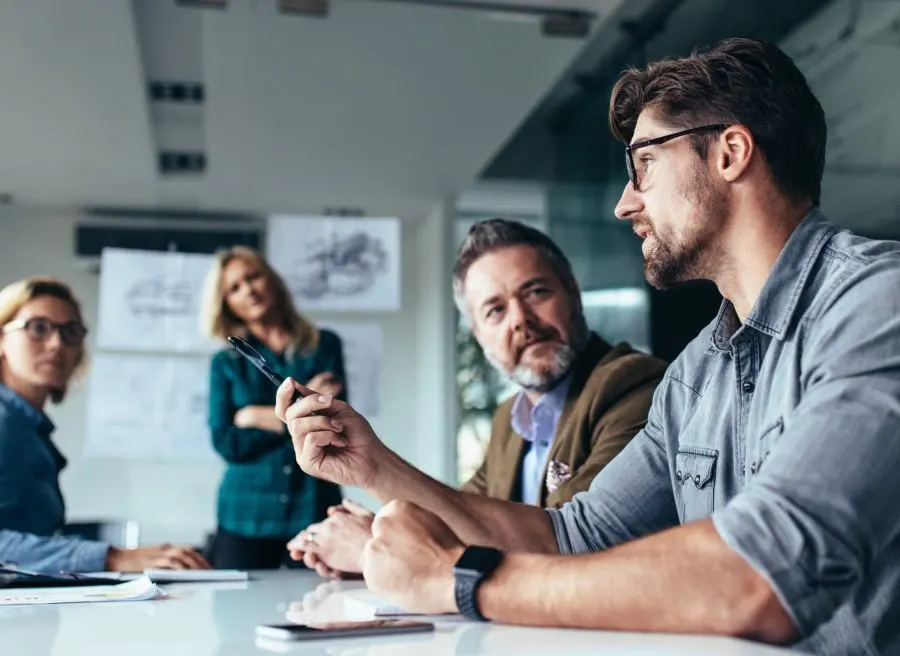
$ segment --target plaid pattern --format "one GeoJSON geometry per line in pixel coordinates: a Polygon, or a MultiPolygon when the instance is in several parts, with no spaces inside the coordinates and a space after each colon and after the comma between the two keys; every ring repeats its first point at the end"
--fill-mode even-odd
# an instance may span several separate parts
{"type": "MultiPolygon", "coordinates": [[[[286,427],[280,435],[253,428],[238,428],[232,424],[236,410],[249,405],[273,405],[275,390],[271,382],[246,360],[232,350],[226,349],[216,354],[212,360],[210,378],[210,424],[213,446],[226,462],[227,466],[218,494],[217,513],[219,526],[238,535],[254,538],[274,537],[289,538],[307,526],[324,518],[327,507],[341,501],[340,487],[309,477],[297,466],[292,445],[286,427]]],[[[252,336],[247,340],[282,374],[304,383],[320,372],[330,371],[344,380],[345,374],[340,338],[330,331],[322,330],[319,348],[313,353],[295,353],[289,358],[277,355],[252,336]]],[[[346,388],[341,397],[346,401],[346,388]]]]}

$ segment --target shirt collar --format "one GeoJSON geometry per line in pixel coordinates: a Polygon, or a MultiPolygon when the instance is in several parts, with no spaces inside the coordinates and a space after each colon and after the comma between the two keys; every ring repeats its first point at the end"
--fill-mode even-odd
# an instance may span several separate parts
{"type": "MultiPolygon", "coordinates": [[[[801,294],[806,285],[812,270],[829,238],[837,231],[836,227],[826,222],[819,209],[813,208],[804,218],[793,232],[776,260],[763,288],[744,324],[776,339],[783,340],[796,313],[801,294]]],[[[742,325],[730,301],[723,300],[713,325],[709,350],[713,352],[730,350],[732,339],[742,325]]]]}
{"type": "Polygon", "coordinates": [[[55,426],[48,416],[44,413],[36,409],[17,393],[7,386],[0,384],[0,404],[5,405],[22,416],[30,423],[34,426],[35,430],[45,437],[49,438],[50,434],[55,430],[55,426]]]}
{"type": "Polygon", "coordinates": [[[520,391],[517,395],[511,411],[511,426],[525,441],[534,441],[535,437],[534,425],[536,413],[551,411],[554,416],[554,421],[557,421],[562,412],[572,380],[572,372],[570,372],[553,388],[541,396],[537,403],[532,405],[524,391],[520,391]]]}

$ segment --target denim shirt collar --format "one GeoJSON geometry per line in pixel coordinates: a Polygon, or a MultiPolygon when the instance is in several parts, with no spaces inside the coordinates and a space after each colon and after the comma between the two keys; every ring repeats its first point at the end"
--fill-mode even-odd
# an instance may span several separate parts
{"type": "MultiPolygon", "coordinates": [[[[803,219],[791,235],[778,257],[750,313],[742,324],[779,340],[784,340],[798,308],[798,303],[812,270],[829,238],[837,231],[836,227],[826,222],[818,208],[813,208],[803,219]]],[[[708,352],[722,352],[730,349],[732,337],[743,327],[731,302],[724,299],[713,325],[708,352]]]]}

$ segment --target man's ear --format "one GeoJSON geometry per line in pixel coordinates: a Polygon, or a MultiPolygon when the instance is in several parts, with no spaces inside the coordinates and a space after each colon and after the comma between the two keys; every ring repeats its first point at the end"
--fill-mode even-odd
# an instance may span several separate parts
{"type": "Polygon", "coordinates": [[[739,179],[748,169],[755,151],[755,144],[751,132],[743,125],[733,125],[724,130],[718,142],[719,150],[717,161],[717,167],[721,176],[728,182],[733,182],[739,179]]]}

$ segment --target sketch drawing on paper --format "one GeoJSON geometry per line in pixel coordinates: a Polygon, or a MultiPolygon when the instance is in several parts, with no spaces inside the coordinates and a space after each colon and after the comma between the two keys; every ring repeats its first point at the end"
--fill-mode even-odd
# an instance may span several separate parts
{"type": "Polygon", "coordinates": [[[380,274],[388,270],[388,251],[381,239],[361,231],[343,235],[335,235],[313,241],[307,245],[307,251],[301,259],[296,260],[292,268],[296,273],[288,277],[288,283],[293,295],[301,298],[315,300],[328,295],[349,296],[363,293],[371,289],[380,274]]]}
{"type": "Polygon", "coordinates": [[[145,279],[136,282],[126,290],[125,303],[133,316],[142,316],[157,317],[167,315],[185,316],[194,313],[195,304],[194,291],[188,283],[179,281],[169,284],[157,279],[145,279]]]}

